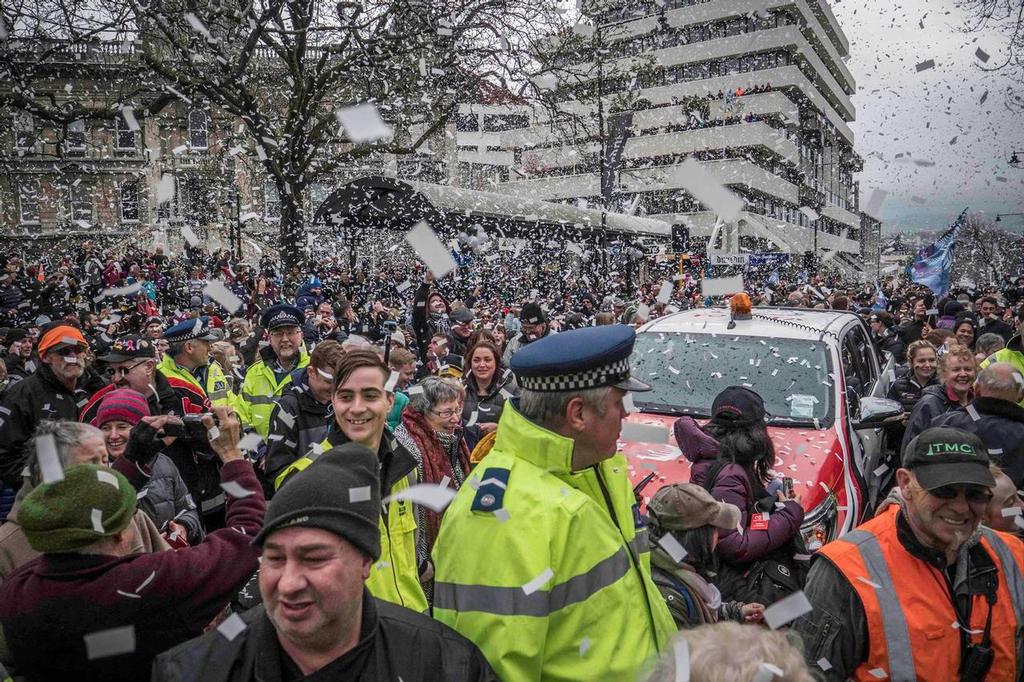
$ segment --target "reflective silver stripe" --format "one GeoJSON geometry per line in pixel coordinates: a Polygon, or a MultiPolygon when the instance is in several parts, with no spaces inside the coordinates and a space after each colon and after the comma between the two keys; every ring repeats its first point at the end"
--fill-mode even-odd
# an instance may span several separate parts
{"type": "Polygon", "coordinates": [[[630,569],[631,563],[625,548],[620,548],[616,553],[598,563],[588,571],[553,587],[548,591],[538,591],[526,594],[522,587],[498,587],[437,582],[434,587],[434,608],[465,612],[477,611],[502,616],[519,616],[546,617],[554,612],[583,601],[624,577],[630,569]]]}
{"type": "Polygon", "coordinates": [[[1024,577],[1012,552],[1004,541],[997,533],[986,527],[981,527],[982,533],[992,546],[999,560],[1002,573],[1005,578],[1016,618],[1017,626],[1014,637],[1016,645],[1016,680],[1024,679],[1024,640],[1021,636],[1021,630],[1024,626],[1024,577]]]}
{"type": "Polygon", "coordinates": [[[888,667],[889,679],[895,682],[912,682],[917,679],[913,658],[908,627],[888,567],[877,539],[872,533],[862,530],[853,530],[839,538],[856,546],[868,571],[868,579],[882,587],[875,589],[882,618],[888,656],[888,667]]]}
{"type": "Polygon", "coordinates": [[[247,402],[254,404],[275,404],[275,398],[270,396],[254,395],[244,391],[242,395],[247,402]]]}
{"type": "Polygon", "coordinates": [[[208,394],[208,399],[215,400],[224,399],[228,397],[227,390],[214,391],[208,394]]]}
{"type": "Polygon", "coordinates": [[[629,546],[635,553],[640,554],[650,551],[650,546],[649,535],[646,528],[637,529],[635,537],[629,542],[629,546]]]}

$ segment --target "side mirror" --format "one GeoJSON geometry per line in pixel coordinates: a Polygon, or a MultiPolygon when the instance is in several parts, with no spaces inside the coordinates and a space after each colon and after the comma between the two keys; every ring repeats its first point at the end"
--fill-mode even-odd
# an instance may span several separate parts
{"type": "Polygon", "coordinates": [[[857,430],[879,428],[901,417],[904,412],[902,404],[898,401],[885,398],[869,397],[860,398],[860,418],[852,423],[853,428],[857,430]]]}

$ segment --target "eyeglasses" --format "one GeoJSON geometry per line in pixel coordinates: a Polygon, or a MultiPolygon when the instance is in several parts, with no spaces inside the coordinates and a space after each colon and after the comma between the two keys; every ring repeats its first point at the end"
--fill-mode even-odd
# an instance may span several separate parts
{"type": "Polygon", "coordinates": [[[68,346],[54,350],[56,353],[62,357],[66,357],[82,355],[86,354],[87,350],[80,346],[68,346]]]}
{"type": "Polygon", "coordinates": [[[122,374],[126,375],[132,371],[135,368],[143,364],[145,364],[146,360],[143,360],[127,367],[112,367],[107,369],[107,374],[110,376],[117,376],[118,374],[122,374]]]}
{"type": "Polygon", "coordinates": [[[437,411],[430,411],[434,414],[444,419],[450,419],[455,416],[461,414],[461,409],[449,409],[451,410],[437,411]]]}
{"type": "Polygon", "coordinates": [[[987,504],[992,499],[993,495],[991,491],[987,488],[976,486],[969,486],[947,485],[927,491],[932,495],[940,499],[947,500],[957,499],[962,491],[966,501],[973,504],[983,503],[987,504]]]}

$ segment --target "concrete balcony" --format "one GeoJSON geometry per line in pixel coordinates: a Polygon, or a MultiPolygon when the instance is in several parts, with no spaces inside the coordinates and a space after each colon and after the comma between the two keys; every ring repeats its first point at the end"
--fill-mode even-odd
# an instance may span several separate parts
{"type": "Polygon", "coordinates": [[[821,213],[824,216],[841,223],[849,227],[860,228],[861,221],[858,215],[847,210],[839,206],[827,203],[821,213]]]}
{"type": "MultiPolygon", "coordinates": [[[[812,250],[814,246],[814,227],[807,227],[755,213],[746,211],[741,213],[736,223],[740,236],[749,236],[767,239],[785,252],[797,254],[812,250]]],[[[689,226],[692,236],[708,238],[711,234],[717,219],[717,214],[708,211],[692,213],[650,215],[646,217],[662,220],[671,224],[684,224],[689,226]]],[[[829,234],[818,230],[818,252],[831,251],[860,255],[860,245],[857,240],[848,239],[840,235],[829,234]]]]}
{"type": "MultiPolygon", "coordinates": [[[[623,154],[624,159],[641,159],[671,154],[689,154],[697,151],[741,147],[763,147],[775,152],[786,161],[793,164],[799,164],[799,149],[795,143],[787,139],[777,130],[763,122],[752,122],[660,134],[635,136],[627,140],[623,154]]],[[[574,165],[580,161],[580,152],[599,153],[599,144],[595,142],[582,147],[541,149],[525,152],[532,157],[531,162],[542,168],[562,168],[574,165]]]]}

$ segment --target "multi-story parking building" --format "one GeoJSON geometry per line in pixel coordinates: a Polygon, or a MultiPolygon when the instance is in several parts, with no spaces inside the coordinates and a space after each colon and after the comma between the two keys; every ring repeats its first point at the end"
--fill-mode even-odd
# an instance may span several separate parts
{"type": "Polygon", "coordinates": [[[554,93],[562,112],[583,122],[596,120],[596,92],[603,94],[602,126],[580,125],[575,136],[551,117],[534,112],[530,125],[511,125],[523,119],[523,111],[465,106],[458,134],[460,179],[489,183],[498,192],[592,206],[608,204],[601,182],[602,154],[615,139],[611,117],[627,115],[626,137],[614,183],[615,206],[688,227],[697,244],[717,233],[713,249],[815,253],[849,270],[862,268],[862,219],[855,173],[863,169],[849,124],[856,114],[850,99],[856,85],[844,62],[849,43],[825,0],[644,0],[590,5],[600,57],[567,66],[554,93]],[[709,174],[746,200],[745,208],[736,220],[715,230],[716,214],[689,193],[682,163],[692,158],[709,174]],[[628,90],[635,104],[629,112],[612,111],[611,101],[628,90]]]}

